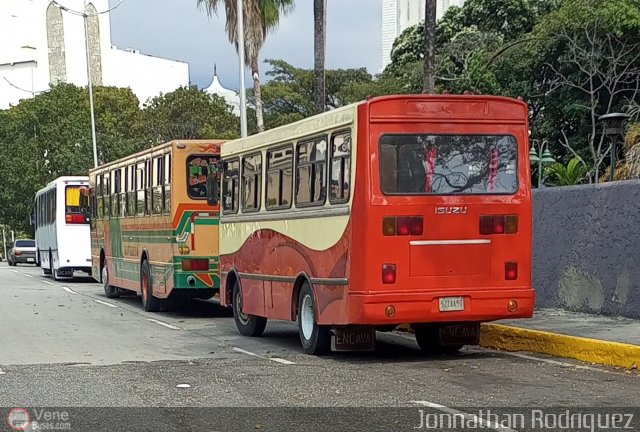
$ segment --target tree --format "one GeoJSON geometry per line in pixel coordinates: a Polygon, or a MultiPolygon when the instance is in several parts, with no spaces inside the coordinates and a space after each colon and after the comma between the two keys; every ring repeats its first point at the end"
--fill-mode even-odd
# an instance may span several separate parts
{"type": "Polygon", "coordinates": [[[325,60],[326,38],[325,28],[326,26],[326,0],[314,0],[314,104],[316,113],[324,112],[326,107],[325,102],[325,60]]]}
{"type": "Polygon", "coordinates": [[[424,79],[423,92],[428,93],[433,93],[435,88],[435,69],[436,47],[435,37],[436,29],[436,0],[425,0],[425,14],[424,37],[424,79]]]}
{"type": "MultiPolygon", "coordinates": [[[[91,129],[89,111],[89,99],[87,89],[68,84],[59,84],[31,99],[25,100],[0,115],[0,203],[0,223],[10,225],[13,229],[29,231],[27,218],[35,192],[55,178],[65,175],[86,175],[93,166],[91,129]]],[[[120,89],[109,87],[95,87],[95,105],[97,140],[100,164],[144,148],[146,141],[142,135],[138,100],[129,89],[120,89]]]]}
{"type": "Polygon", "coordinates": [[[143,113],[145,132],[150,144],[157,144],[176,139],[202,139],[207,138],[228,139],[237,137],[239,128],[239,118],[232,113],[231,109],[221,97],[208,94],[205,90],[200,90],[193,86],[188,87],[182,87],[174,91],[154,98],[146,104],[143,113]]]}
{"type": "MultiPolygon", "coordinates": [[[[264,61],[271,67],[267,75],[271,79],[263,87],[263,91],[265,115],[265,125],[270,128],[293,122],[310,116],[315,113],[314,100],[314,82],[313,70],[297,68],[282,60],[268,60],[264,61]]],[[[368,95],[377,94],[379,88],[364,67],[357,69],[326,70],[326,90],[325,105],[331,109],[362,100],[368,95]]]]}
{"type": "MultiPolygon", "coordinates": [[[[264,130],[263,111],[259,69],[259,54],[268,32],[276,29],[279,23],[280,15],[289,13],[293,8],[294,0],[243,0],[244,53],[245,53],[244,63],[251,68],[253,83],[253,93],[255,101],[257,128],[260,133],[264,130]]],[[[229,40],[238,49],[238,37],[237,30],[238,26],[237,0],[197,0],[198,6],[204,7],[210,16],[215,15],[223,2],[226,14],[226,28],[229,40]]]]}

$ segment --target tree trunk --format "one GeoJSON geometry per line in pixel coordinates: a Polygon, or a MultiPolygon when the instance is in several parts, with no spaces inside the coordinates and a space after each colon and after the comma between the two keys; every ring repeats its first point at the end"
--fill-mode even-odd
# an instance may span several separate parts
{"type": "Polygon", "coordinates": [[[424,80],[423,93],[433,93],[435,85],[435,38],[436,16],[436,0],[425,0],[425,20],[424,43],[425,48],[424,75],[424,80]]]}
{"type": "Polygon", "coordinates": [[[326,104],[325,83],[325,59],[326,37],[325,29],[326,19],[326,0],[314,0],[314,54],[315,58],[314,65],[314,105],[316,113],[321,113],[325,111],[326,104]]]}
{"type": "Polygon", "coordinates": [[[257,127],[258,132],[263,132],[264,130],[263,110],[262,105],[261,91],[259,71],[258,60],[257,56],[251,60],[251,69],[252,73],[255,102],[256,117],[257,127]]]}

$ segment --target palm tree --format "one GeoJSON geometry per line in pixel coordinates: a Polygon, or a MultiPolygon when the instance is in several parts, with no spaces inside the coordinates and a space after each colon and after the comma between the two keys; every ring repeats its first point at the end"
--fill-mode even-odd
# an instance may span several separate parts
{"type": "Polygon", "coordinates": [[[326,36],[325,28],[326,20],[326,0],[314,0],[314,55],[315,59],[314,64],[314,104],[316,113],[320,113],[325,111],[326,104],[325,85],[325,58],[326,36]]]}
{"type": "MultiPolygon", "coordinates": [[[[244,61],[245,65],[249,66],[252,74],[255,103],[257,126],[259,132],[264,131],[264,127],[259,68],[259,53],[265,41],[268,32],[275,30],[278,26],[281,14],[288,14],[293,8],[295,0],[243,0],[244,32],[245,57],[244,61]]],[[[196,0],[199,7],[204,7],[210,17],[217,14],[219,7],[224,4],[226,19],[226,29],[229,40],[238,50],[237,23],[237,0],[196,0]]]]}
{"type": "Polygon", "coordinates": [[[436,0],[425,0],[425,20],[424,43],[425,56],[424,69],[424,78],[423,93],[433,93],[435,85],[435,42],[436,20],[436,0]]]}

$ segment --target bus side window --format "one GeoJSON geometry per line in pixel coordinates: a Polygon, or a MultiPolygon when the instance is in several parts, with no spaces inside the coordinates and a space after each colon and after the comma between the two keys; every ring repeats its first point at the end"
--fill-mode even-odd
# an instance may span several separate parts
{"type": "Polygon", "coordinates": [[[131,164],[127,168],[129,175],[127,187],[127,216],[132,217],[136,215],[136,170],[135,165],[131,164]]]}
{"type": "Polygon", "coordinates": [[[163,157],[154,157],[152,163],[153,167],[152,190],[152,198],[151,209],[153,214],[156,215],[162,214],[163,206],[163,200],[162,191],[164,182],[163,169],[163,157]]]}
{"type": "Polygon", "coordinates": [[[153,176],[152,161],[149,157],[145,163],[146,168],[145,185],[145,215],[152,215],[152,188],[153,176]]]}
{"type": "Polygon", "coordinates": [[[259,153],[243,157],[242,172],[242,208],[243,212],[259,211],[260,207],[261,189],[262,167],[262,154],[260,153],[259,153]]]}
{"type": "Polygon", "coordinates": [[[164,163],[163,170],[164,174],[163,195],[163,211],[167,214],[171,213],[171,153],[164,154],[164,163]]]}
{"type": "Polygon", "coordinates": [[[266,210],[285,209],[291,208],[293,184],[293,146],[289,146],[271,150],[267,152],[267,179],[265,187],[266,201],[266,210]]]}
{"type": "Polygon", "coordinates": [[[237,213],[238,209],[239,177],[239,158],[235,158],[223,162],[223,173],[222,196],[222,209],[225,214],[233,213],[237,213]]]}
{"type": "Polygon", "coordinates": [[[331,141],[330,183],[330,203],[334,204],[347,202],[350,197],[351,161],[351,141],[350,132],[334,134],[331,141]]]}
{"type": "Polygon", "coordinates": [[[325,203],[326,197],[326,173],[327,141],[326,137],[320,137],[310,141],[299,143],[296,147],[296,205],[307,206],[321,205],[325,203]]]}
{"type": "Polygon", "coordinates": [[[137,201],[136,208],[136,212],[138,216],[143,216],[145,213],[146,194],[145,189],[145,162],[139,162],[137,165],[136,179],[137,181],[136,193],[137,201]]]}

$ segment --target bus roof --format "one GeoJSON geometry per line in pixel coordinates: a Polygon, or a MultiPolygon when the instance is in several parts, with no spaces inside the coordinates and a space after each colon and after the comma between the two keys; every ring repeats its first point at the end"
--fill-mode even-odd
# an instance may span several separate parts
{"type": "Polygon", "coordinates": [[[221,152],[222,156],[230,156],[251,150],[269,146],[276,143],[283,143],[289,140],[295,140],[316,133],[342,126],[347,126],[354,123],[357,118],[357,110],[359,106],[364,104],[374,106],[380,103],[389,102],[396,100],[410,100],[440,103],[455,102],[466,107],[459,113],[463,118],[474,114],[469,111],[469,107],[483,107],[482,102],[498,106],[510,106],[517,105],[523,110],[512,114],[516,119],[526,115],[526,103],[520,100],[508,97],[488,95],[419,94],[399,94],[374,97],[313,116],[254,135],[226,142],[222,147],[221,152]]]}
{"type": "Polygon", "coordinates": [[[97,172],[109,167],[120,164],[127,161],[138,158],[157,151],[170,147],[174,144],[183,144],[192,145],[209,143],[220,144],[224,143],[227,140],[217,139],[182,139],[180,140],[174,140],[160,144],[155,146],[116,160],[112,161],[89,170],[89,173],[97,172]]]}
{"type": "Polygon", "coordinates": [[[89,176],[62,176],[55,179],[48,183],[47,185],[36,192],[36,196],[42,193],[47,190],[51,189],[65,182],[89,182],[89,176]]]}
{"type": "Polygon", "coordinates": [[[226,156],[241,153],[246,150],[265,147],[275,143],[298,139],[307,135],[338,127],[347,126],[353,124],[356,118],[357,111],[357,107],[361,102],[334,109],[333,110],[269,130],[262,133],[226,142],[221,149],[221,155],[226,156]]]}

